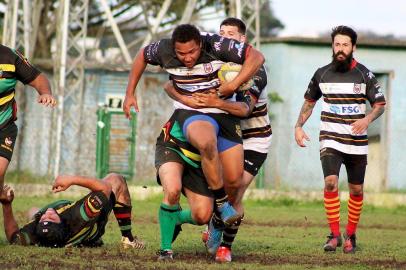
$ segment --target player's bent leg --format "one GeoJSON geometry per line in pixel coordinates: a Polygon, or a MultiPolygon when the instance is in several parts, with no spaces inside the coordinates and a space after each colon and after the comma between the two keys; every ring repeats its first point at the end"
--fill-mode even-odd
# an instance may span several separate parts
{"type": "Polygon", "coordinates": [[[208,183],[210,187],[214,190],[221,188],[223,186],[223,182],[221,178],[221,172],[219,156],[217,148],[217,124],[207,121],[197,121],[190,122],[186,127],[186,135],[188,140],[193,146],[199,150],[201,157],[201,162],[203,171],[206,177],[208,183]]]}
{"type": "Polygon", "coordinates": [[[236,200],[237,193],[241,185],[244,169],[244,163],[243,148],[242,144],[238,144],[220,153],[220,158],[223,171],[224,184],[230,201],[232,202],[236,200]]]}
{"type": "Polygon", "coordinates": [[[1,156],[0,157],[0,192],[2,192],[4,183],[4,180],[5,174],[9,164],[9,160],[1,156]]]}
{"type": "Polygon", "coordinates": [[[218,123],[212,118],[205,115],[197,115],[194,120],[186,120],[183,129],[190,143],[200,151],[202,168],[208,184],[212,190],[215,199],[214,210],[221,218],[225,223],[229,224],[233,223],[238,216],[238,214],[228,201],[228,197],[225,191],[222,177],[220,160],[217,145],[218,123]]]}
{"type": "Polygon", "coordinates": [[[232,259],[232,252],[231,248],[237,234],[240,226],[243,220],[244,212],[243,204],[242,200],[246,190],[254,178],[252,174],[246,171],[244,171],[241,185],[237,192],[237,194],[234,201],[232,202],[235,209],[241,214],[242,218],[234,223],[230,226],[225,228],[223,232],[222,239],[220,246],[217,250],[215,260],[219,262],[230,262],[232,259]]]}
{"type": "Polygon", "coordinates": [[[182,164],[177,162],[166,162],[159,167],[158,170],[159,179],[164,191],[164,197],[159,210],[159,218],[161,241],[161,247],[158,259],[163,259],[172,258],[172,244],[174,232],[178,217],[178,213],[180,209],[179,202],[182,184],[182,176],[184,168],[182,164]]]}
{"type": "Polygon", "coordinates": [[[145,243],[140,239],[132,234],[132,223],[131,218],[132,210],[131,199],[127,184],[123,176],[115,173],[111,173],[102,180],[110,183],[115,199],[115,203],[113,207],[113,212],[119,225],[122,236],[121,240],[121,244],[123,248],[135,248],[140,249],[145,248],[145,243]]]}
{"type": "Polygon", "coordinates": [[[208,223],[212,215],[213,211],[213,198],[206,196],[198,194],[186,188],[184,188],[190,208],[192,218],[196,223],[198,225],[203,225],[208,223]]]}

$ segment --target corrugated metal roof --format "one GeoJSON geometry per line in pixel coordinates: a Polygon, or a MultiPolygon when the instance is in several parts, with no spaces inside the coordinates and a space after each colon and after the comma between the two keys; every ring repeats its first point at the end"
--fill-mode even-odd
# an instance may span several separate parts
{"type": "MultiPolygon", "coordinates": [[[[326,45],[331,46],[331,37],[321,37],[315,38],[291,36],[293,37],[281,37],[267,38],[261,40],[262,44],[277,43],[282,43],[302,45],[313,45],[324,46],[326,45]]],[[[368,47],[398,49],[406,49],[406,40],[383,39],[373,39],[359,38],[357,42],[357,46],[368,47]]]]}

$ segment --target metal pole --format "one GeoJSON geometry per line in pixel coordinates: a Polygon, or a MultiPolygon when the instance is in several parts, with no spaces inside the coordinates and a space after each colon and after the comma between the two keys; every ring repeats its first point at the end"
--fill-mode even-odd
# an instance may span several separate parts
{"type": "Polygon", "coordinates": [[[65,77],[66,65],[67,51],[68,29],[68,25],[70,5],[70,0],[63,0],[63,6],[64,10],[63,15],[62,36],[61,53],[61,61],[59,73],[59,82],[58,89],[59,87],[58,106],[57,126],[56,137],[56,151],[55,160],[54,177],[57,177],[59,175],[61,155],[61,147],[62,127],[63,119],[64,103],[65,77]]]}
{"type": "Polygon", "coordinates": [[[241,4],[241,0],[235,0],[236,8],[236,17],[239,19],[243,18],[242,17],[241,4]]]}
{"type": "Polygon", "coordinates": [[[260,0],[256,0],[255,5],[255,15],[256,13],[255,20],[255,25],[256,45],[256,49],[259,50],[260,50],[260,0]]]}
{"type": "Polygon", "coordinates": [[[29,41],[31,33],[31,13],[30,4],[29,0],[23,0],[23,11],[24,31],[23,37],[24,43],[24,53],[26,56],[27,57],[31,57],[31,52],[30,43],[29,41]]]}
{"type": "Polygon", "coordinates": [[[8,43],[7,36],[8,38],[8,28],[9,30],[8,22],[10,14],[9,15],[10,10],[9,5],[10,5],[10,1],[6,1],[6,9],[4,17],[3,26],[2,43],[2,44],[7,45],[8,43]]]}
{"type": "Polygon", "coordinates": [[[161,22],[163,19],[172,2],[172,0],[165,0],[156,18],[155,24],[153,26],[150,34],[149,32],[143,43],[141,47],[143,48],[144,47],[149,44],[152,38],[152,37],[151,33],[155,34],[157,31],[161,22]]]}
{"type": "Polygon", "coordinates": [[[110,8],[105,0],[100,0],[101,3],[105,11],[107,17],[111,25],[113,32],[118,43],[125,60],[128,64],[132,64],[132,59],[128,50],[126,46],[123,38],[119,29],[111,12],[110,8]]]}
{"type": "Polygon", "coordinates": [[[18,28],[17,24],[18,16],[18,12],[19,0],[14,0],[13,12],[12,16],[12,28],[11,37],[10,41],[8,45],[13,48],[15,47],[16,43],[16,39],[18,28]]]}

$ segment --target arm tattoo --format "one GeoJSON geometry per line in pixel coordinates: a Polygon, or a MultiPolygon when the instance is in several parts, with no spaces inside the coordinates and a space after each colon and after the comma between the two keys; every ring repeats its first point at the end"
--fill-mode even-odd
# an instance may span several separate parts
{"type": "Polygon", "coordinates": [[[295,127],[302,127],[307,120],[310,116],[315,105],[315,102],[311,102],[305,101],[302,107],[297,121],[295,127]]]}
{"type": "Polygon", "coordinates": [[[377,106],[373,108],[373,109],[368,115],[371,120],[370,122],[372,122],[382,115],[384,113],[385,107],[386,106],[377,106]]]}

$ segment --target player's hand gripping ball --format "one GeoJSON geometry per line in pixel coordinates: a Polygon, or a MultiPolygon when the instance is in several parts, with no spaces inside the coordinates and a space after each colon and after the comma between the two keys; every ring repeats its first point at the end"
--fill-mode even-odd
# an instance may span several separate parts
{"type": "MultiPolygon", "coordinates": [[[[218,71],[218,77],[221,83],[228,82],[234,80],[240,71],[242,67],[242,65],[230,62],[226,63],[224,63],[218,71]]],[[[249,80],[241,85],[238,89],[238,91],[245,91],[251,88],[254,84],[254,83],[253,79],[249,79],[249,80]]]]}

